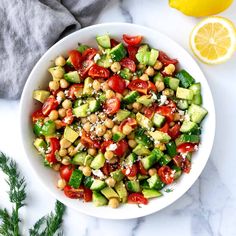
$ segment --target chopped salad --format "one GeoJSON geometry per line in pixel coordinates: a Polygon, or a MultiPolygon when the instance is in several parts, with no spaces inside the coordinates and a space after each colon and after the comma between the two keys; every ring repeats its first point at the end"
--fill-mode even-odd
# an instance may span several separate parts
{"type": "Polygon", "coordinates": [[[147,204],[151,198],[160,198],[163,194],[163,188],[178,179],[183,172],[190,173],[192,154],[197,151],[200,141],[201,123],[208,111],[202,107],[201,84],[194,79],[185,69],[178,69],[178,60],[170,58],[165,52],[156,49],[145,43],[142,36],[131,36],[124,34],[123,40],[117,41],[108,35],[96,36],[98,47],[94,48],[80,43],[77,49],[69,51],[67,57],[60,56],[55,59],[55,65],[48,70],[51,75],[51,79],[46,90],[35,90],[32,97],[42,104],[32,115],[33,131],[35,135],[34,146],[42,156],[45,166],[49,167],[58,172],[59,176],[57,186],[67,197],[75,199],[83,199],[86,203],[91,201],[97,206],[108,205],[115,209],[122,203],[147,204]]]}

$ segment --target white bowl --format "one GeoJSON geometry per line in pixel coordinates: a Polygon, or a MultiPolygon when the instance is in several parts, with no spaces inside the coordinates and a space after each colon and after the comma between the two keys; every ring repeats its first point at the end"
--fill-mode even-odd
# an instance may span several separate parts
{"type": "Polygon", "coordinates": [[[170,205],[184,194],[194,183],[201,173],[209,157],[213,144],[215,129],[215,110],[211,92],[206,79],[198,65],[190,55],[184,49],[171,39],[159,32],[142,26],[124,23],[110,23],[91,26],[80,30],[62,39],[49,49],[41,58],[35,66],[30,74],[26,84],[21,98],[20,109],[20,118],[21,138],[27,159],[41,183],[54,197],[62,202],[66,205],[80,212],[93,216],[112,219],[125,219],[141,217],[158,211],[170,205]],[[58,178],[58,174],[43,165],[42,160],[32,144],[34,137],[32,130],[31,115],[36,109],[39,104],[32,99],[32,92],[36,89],[43,89],[47,88],[50,76],[47,70],[52,64],[54,59],[59,55],[67,55],[68,51],[77,47],[78,42],[94,46],[96,46],[95,37],[107,33],[116,39],[121,39],[122,34],[126,33],[132,35],[144,35],[144,41],[153,47],[164,51],[171,57],[178,59],[181,67],[186,69],[194,78],[202,84],[202,92],[204,103],[203,105],[209,112],[202,125],[203,126],[201,140],[201,144],[199,150],[193,155],[191,172],[188,174],[183,174],[179,180],[171,186],[167,186],[174,189],[173,192],[165,193],[164,191],[164,196],[159,198],[150,200],[149,204],[140,208],[136,205],[129,204],[125,204],[117,209],[112,209],[109,207],[96,207],[91,203],[83,203],[82,201],[70,199],[64,196],[63,191],[57,190],[56,185],[58,178]]]}

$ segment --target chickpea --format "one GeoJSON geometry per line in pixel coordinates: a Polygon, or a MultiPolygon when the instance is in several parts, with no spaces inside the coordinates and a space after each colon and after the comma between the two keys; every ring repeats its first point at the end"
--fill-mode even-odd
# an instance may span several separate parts
{"type": "Polygon", "coordinates": [[[63,78],[64,74],[64,69],[63,68],[58,66],[57,68],[52,71],[53,78],[54,80],[58,80],[62,78],[63,78]]]}
{"type": "Polygon", "coordinates": [[[129,125],[124,125],[123,130],[122,128],[122,133],[126,135],[129,135],[133,130],[133,128],[129,125]]]}
{"type": "Polygon", "coordinates": [[[133,132],[131,133],[126,137],[130,140],[135,139],[135,133],[133,132]]]}
{"type": "Polygon", "coordinates": [[[116,93],[115,96],[121,101],[123,97],[122,94],[118,93],[116,93]]]}
{"type": "Polygon", "coordinates": [[[114,124],[114,122],[110,119],[106,119],[104,123],[107,128],[113,128],[114,124]]]}
{"type": "Polygon", "coordinates": [[[63,101],[65,99],[65,95],[63,91],[59,91],[57,94],[57,97],[61,98],[63,101]]]}
{"type": "Polygon", "coordinates": [[[49,115],[49,119],[54,121],[55,120],[59,119],[58,118],[58,111],[56,110],[52,110],[49,115]]]}
{"type": "Polygon", "coordinates": [[[94,80],[93,83],[93,89],[97,91],[101,89],[101,85],[99,81],[98,80],[94,80]]]}
{"type": "Polygon", "coordinates": [[[92,171],[90,167],[89,166],[85,166],[82,171],[85,176],[91,176],[92,171]]]}
{"type": "Polygon", "coordinates": [[[61,107],[58,111],[59,117],[62,118],[66,116],[66,109],[62,108],[61,107]]]}
{"type": "Polygon", "coordinates": [[[103,82],[101,85],[103,91],[105,92],[110,89],[107,83],[108,82],[103,82]]]}
{"type": "Polygon", "coordinates": [[[94,124],[95,123],[98,121],[98,116],[95,114],[91,114],[88,118],[89,121],[94,124]]]}
{"type": "Polygon", "coordinates": [[[56,120],[54,121],[56,128],[56,129],[60,129],[64,126],[63,125],[61,120],[56,120]]]}
{"type": "Polygon", "coordinates": [[[111,71],[115,73],[119,71],[120,71],[121,67],[121,66],[119,62],[116,62],[112,63],[111,67],[111,71]]]}
{"type": "Polygon", "coordinates": [[[50,81],[49,84],[49,88],[54,91],[58,90],[59,88],[59,83],[56,81],[50,81]]]}
{"type": "Polygon", "coordinates": [[[110,198],[109,201],[108,205],[113,208],[118,208],[119,204],[119,200],[116,198],[110,198]]]}
{"type": "Polygon", "coordinates": [[[160,81],[156,81],[155,85],[158,91],[159,92],[163,91],[165,88],[164,82],[160,81]]]}
{"type": "Polygon", "coordinates": [[[174,91],[171,89],[167,88],[163,90],[162,93],[164,95],[168,97],[170,97],[174,95],[174,91]]]}
{"type": "Polygon", "coordinates": [[[72,107],[72,103],[71,100],[67,99],[63,101],[62,106],[63,108],[68,109],[72,107]]]}
{"type": "Polygon", "coordinates": [[[53,170],[55,171],[59,171],[60,169],[60,165],[61,167],[60,163],[56,163],[52,165],[53,170]]]}
{"type": "Polygon", "coordinates": [[[64,79],[61,79],[60,82],[60,87],[65,89],[66,88],[70,86],[68,85],[70,85],[68,81],[64,79]]]}
{"type": "Polygon", "coordinates": [[[148,75],[146,74],[142,74],[144,75],[140,76],[140,79],[144,81],[148,81],[149,79],[148,75]]]}
{"type": "Polygon", "coordinates": [[[91,127],[91,123],[90,122],[86,122],[83,126],[83,128],[87,133],[90,132],[91,127]]]}
{"type": "Polygon", "coordinates": [[[97,136],[101,137],[102,136],[106,133],[106,127],[103,125],[99,124],[98,126],[97,124],[96,131],[95,132],[97,136]]]}
{"type": "Polygon", "coordinates": [[[135,140],[131,139],[132,140],[128,140],[128,143],[131,148],[135,148],[137,146],[137,142],[135,140]]]}
{"type": "Polygon", "coordinates": [[[114,155],[112,151],[106,151],[104,155],[104,156],[107,160],[111,160],[112,159],[114,155]]]}
{"type": "Polygon", "coordinates": [[[112,129],[112,133],[117,133],[119,130],[119,126],[118,125],[114,125],[112,129]]]}
{"type": "Polygon", "coordinates": [[[105,181],[108,186],[110,187],[114,187],[116,183],[116,182],[112,177],[108,177],[105,181]]]}
{"type": "Polygon", "coordinates": [[[97,150],[94,148],[89,148],[88,150],[88,154],[92,156],[95,156],[97,154],[97,150]]]}
{"type": "Polygon", "coordinates": [[[164,68],[164,72],[169,75],[172,75],[175,70],[175,65],[174,64],[170,64],[164,68]]]}
{"type": "Polygon", "coordinates": [[[156,70],[160,70],[161,69],[163,65],[162,62],[161,63],[158,59],[154,65],[154,69],[156,70]]]}
{"type": "Polygon", "coordinates": [[[64,165],[68,165],[72,162],[69,161],[71,160],[69,156],[65,156],[62,160],[61,163],[64,165]]]}
{"type": "Polygon", "coordinates": [[[71,146],[71,142],[64,138],[63,137],[60,141],[61,148],[64,149],[65,149],[71,146]]]}
{"type": "Polygon", "coordinates": [[[106,93],[106,99],[109,99],[115,96],[115,93],[111,90],[107,90],[106,93]]]}
{"type": "Polygon", "coordinates": [[[128,104],[130,105],[127,105],[127,107],[130,111],[133,107],[132,104],[128,104]]]}
{"type": "Polygon", "coordinates": [[[114,156],[113,158],[108,161],[110,162],[108,163],[113,164],[118,162],[118,158],[114,156]]]}
{"type": "Polygon", "coordinates": [[[59,152],[59,156],[63,157],[67,155],[67,150],[65,149],[60,149],[59,152]]]}
{"type": "Polygon", "coordinates": [[[145,71],[145,72],[147,75],[152,77],[153,76],[155,72],[153,68],[154,67],[149,66],[145,71]]]}
{"type": "Polygon", "coordinates": [[[181,119],[181,115],[177,112],[175,113],[174,114],[174,121],[179,121],[181,119]]]}
{"type": "Polygon", "coordinates": [[[101,120],[105,121],[107,119],[107,115],[105,113],[101,113],[98,115],[101,120]]]}
{"type": "Polygon", "coordinates": [[[155,175],[157,172],[158,171],[154,168],[152,168],[148,170],[148,174],[151,176],[155,175]]]}
{"type": "Polygon", "coordinates": [[[137,110],[140,110],[142,108],[142,104],[137,102],[134,102],[132,105],[133,108],[137,110]]]}
{"type": "Polygon", "coordinates": [[[57,183],[57,187],[61,190],[63,190],[64,189],[66,185],[66,181],[63,179],[59,179],[57,183]]]}
{"type": "Polygon", "coordinates": [[[83,123],[84,125],[87,121],[87,118],[81,118],[82,125],[83,123]]]}
{"type": "Polygon", "coordinates": [[[60,56],[56,58],[55,61],[55,65],[58,66],[62,66],[63,67],[66,63],[66,61],[64,57],[62,56],[60,56]]]}
{"type": "Polygon", "coordinates": [[[112,131],[111,130],[107,130],[105,134],[104,135],[104,139],[106,140],[110,140],[112,137],[112,131]]]}
{"type": "Polygon", "coordinates": [[[77,149],[73,146],[70,146],[68,149],[69,156],[73,156],[77,153],[77,149]]]}
{"type": "Polygon", "coordinates": [[[79,166],[78,169],[82,171],[83,171],[83,170],[85,166],[79,166]]]}
{"type": "Polygon", "coordinates": [[[143,70],[141,69],[146,69],[146,65],[139,63],[137,67],[137,68],[143,70]]]}
{"type": "Polygon", "coordinates": [[[129,90],[127,89],[125,89],[122,95],[125,96],[129,93],[129,90]]]}

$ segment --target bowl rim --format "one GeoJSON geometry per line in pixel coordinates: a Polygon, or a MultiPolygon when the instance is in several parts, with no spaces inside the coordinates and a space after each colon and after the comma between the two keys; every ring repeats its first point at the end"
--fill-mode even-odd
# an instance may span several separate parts
{"type": "Polygon", "coordinates": [[[149,215],[157,212],[171,205],[188,191],[193,185],[199,177],[205,167],[207,162],[209,159],[213,146],[215,135],[216,119],[214,102],[211,90],[208,82],[204,74],[199,66],[190,53],[174,40],[170,37],[164,34],[158,30],[154,29],[144,26],[136,24],[115,22],[106,23],[96,24],[83,28],[72,33],[63,38],[56,43],[47,50],[40,58],[34,66],[31,72],[28,77],[23,90],[20,101],[20,117],[19,122],[21,143],[24,151],[25,157],[32,171],[38,180],[45,189],[56,199],[57,199],[67,206],[81,213],[88,215],[105,219],[130,219],[137,218],[149,215]],[[210,94],[208,94],[212,107],[211,118],[213,130],[212,131],[212,138],[209,142],[209,148],[208,155],[202,163],[201,168],[194,177],[191,182],[184,190],[179,193],[167,204],[165,204],[158,209],[154,207],[147,210],[142,210],[138,216],[130,215],[122,215],[117,214],[106,216],[106,214],[100,215],[93,212],[89,212],[84,208],[78,208],[75,203],[74,205],[71,200],[69,203],[65,198],[58,195],[53,192],[50,187],[46,185],[31,163],[27,154],[27,149],[23,137],[24,128],[23,127],[23,119],[25,119],[24,110],[24,100],[28,99],[27,94],[28,88],[37,67],[52,50],[60,45],[64,41],[82,31],[93,30],[99,29],[101,27],[120,27],[125,26],[123,25],[155,33],[157,33],[170,41],[177,47],[190,57],[195,64],[204,79],[206,84],[208,87],[210,94]]]}

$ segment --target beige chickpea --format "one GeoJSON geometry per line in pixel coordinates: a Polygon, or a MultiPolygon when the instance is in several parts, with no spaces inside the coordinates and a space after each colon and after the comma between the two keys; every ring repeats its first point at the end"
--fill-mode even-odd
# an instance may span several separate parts
{"type": "Polygon", "coordinates": [[[58,111],[56,110],[52,110],[49,115],[49,119],[52,120],[57,120],[58,118],[58,111]]]}
{"type": "Polygon", "coordinates": [[[175,65],[174,64],[170,64],[164,68],[164,72],[168,75],[172,75],[174,73],[175,69],[175,65]]]}
{"type": "Polygon", "coordinates": [[[91,127],[91,123],[90,122],[86,122],[83,126],[83,128],[86,132],[90,132],[91,127]]]}
{"type": "Polygon", "coordinates": [[[132,139],[128,141],[128,143],[131,148],[135,148],[137,146],[137,142],[134,140],[132,139]]]}
{"type": "Polygon", "coordinates": [[[162,93],[164,95],[168,97],[170,97],[174,95],[174,91],[171,89],[167,88],[163,90],[162,93]]]}
{"type": "Polygon", "coordinates": [[[82,171],[85,176],[91,176],[92,172],[91,168],[89,166],[85,166],[82,171]]]}
{"type": "Polygon", "coordinates": [[[63,101],[62,106],[63,108],[68,109],[72,107],[72,103],[71,100],[67,99],[63,101]]]}
{"type": "Polygon", "coordinates": [[[60,163],[56,163],[52,165],[52,169],[55,171],[59,171],[60,169],[61,164],[60,163]]]}
{"type": "Polygon", "coordinates": [[[64,118],[66,115],[66,109],[62,108],[61,107],[58,111],[59,116],[60,118],[64,118]]]}
{"type": "Polygon", "coordinates": [[[116,97],[121,101],[123,97],[123,95],[119,93],[116,93],[115,96],[116,97]]]}
{"type": "Polygon", "coordinates": [[[104,156],[107,160],[111,160],[112,159],[114,155],[112,151],[106,151],[104,154],[104,156]]]}
{"type": "Polygon", "coordinates": [[[102,113],[98,113],[100,114],[98,115],[101,120],[105,121],[107,119],[107,115],[105,113],[101,112],[102,113]]]}
{"type": "Polygon", "coordinates": [[[115,96],[115,93],[111,90],[107,90],[105,96],[106,94],[106,99],[109,99],[115,96]]]}
{"type": "Polygon", "coordinates": [[[64,138],[63,137],[60,141],[60,145],[62,149],[65,149],[71,146],[71,142],[64,138]]]}
{"type": "Polygon", "coordinates": [[[157,172],[158,171],[154,168],[152,168],[148,170],[148,174],[151,176],[155,175],[157,172]]]}
{"type": "Polygon", "coordinates": [[[57,94],[57,98],[58,97],[62,100],[66,99],[65,98],[65,95],[63,91],[59,91],[57,94]]]}
{"type": "Polygon", "coordinates": [[[126,137],[130,140],[135,139],[135,134],[136,133],[132,132],[126,137]]]}
{"type": "Polygon", "coordinates": [[[68,85],[70,85],[68,81],[64,79],[61,79],[60,82],[60,87],[64,89],[68,87],[70,86],[68,85]]]}
{"type": "Polygon", "coordinates": [[[68,153],[70,157],[71,155],[71,157],[75,155],[77,153],[77,149],[73,146],[71,145],[68,149],[68,153]]]}
{"type": "Polygon", "coordinates": [[[85,166],[79,166],[78,169],[82,171],[83,171],[83,170],[85,166]]]}
{"type": "Polygon", "coordinates": [[[102,90],[105,92],[110,89],[107,83],[108,82],[103,82],[101,85],[102,90]]]}
{"type": "Polygon", "coordinates": [[[110,198],[109,201],[108,205],[112,208],[118,208],[119,206],[119,200],[116,198],[110,198]]]}
{"type": "Polygon", "coordinates": [[[106,127],[104,125],[98,124],[96,128],[96,132],[95,130],[96,135],[100,137],[104,135],[106,132],[106,127]]]}
{"type": "Polygon", "coordinates": [[[57,129],[61,129],[63,126],[63,124],[61,120],[56,120],[54,121],[56,128],[57,129]]]}
{"type": "Polygon", "coordinates": [[[104,139],[106,140],[110,140],[112,137],[112,131],[111,130],[107,130],[105,134],[104,135],[104,139]]]}
{"type": "Polygon", "coordinates": [[[61,162],[63,165],[67,165],[71,164],[71,161],[69,160],[71,160],[69,156],[65,156],[62,160],[61,162]]]}
{"type": "Polygon", "coordinates": [[[89,121],[93,124],[97,122],[98,120],[98,116],[95,114],[91,114],[88,118],[89,121]]]}
{"type": "Polygon", "coordinates": [[[112,133],[117,133],[119,130],[119,126],[118,125],[114,125],[112,129],[112,133]]]}
{"type": "Polygon", "coordinates": [[[108,186],[110,187],[114,187],[116,183],[116,182],[112,177],[108,177],[105,181],[108,186]]]}
{"type": "Polygon", "coordinates": [[[181,115],[177,112],[175,113],[174,114],[174,121],[179,121],[181,119],[181,115]]]}
{"type": "Polygon", "coordinates": [[[159,92],[163,91],[165,88],[164,82],[160,81],[156,81],[155,85],[158,91],[159,92]]]}
{"type": "Polygon", "coordinates": [[[54,91],[55,91],[59,89],[59,82],[57,81],[50,81],[49,84],[49,88],[54,91]]]}
{"type": "Polygon", "coordinates": [[[114,124],[114,122],[110,119],[106,119],[104,123],[104,125],[108,128],[113,128],[114,124]]]}
{"type": "Polygon", "coordinates": [[[83,123],[84,125],[87,121],[87,118],[81,118],[82,125],[83,123]]]}
{"type": "Polygon", "coordinates": [[[44,123],[50,120],[50,119],[51,118],[48,117],[44,118],[44,123]]]}
{"type": "Polygon", "coordinates": [[[66,149],[60,149],[59,152],[59,156],[63,157],[67,155],[67,153],[68,153],[66,149]]]}
{"type": "Polygon", "coordinates": [[[98,80],[94,80],[93,83],[93,89],[97,91],[101,89],[101,85],[99,81],[98,80]]]}
{"type": "Polygon", "coordinates": [[[58,80],[62,78],[63,78],[64,74],[64,69],[61,67],[59,66],[52,71],[53,78],[54,80],[58,80]]]}
{"type": "Polygon", "coordinates": [[[140,76],[140,79],[144,81],[148,81],[149,79],[148,75],[146,74],[142,74],[144,75],[140,76]]]}
{"type": "Polygon", "coordinates": [[[139,63],[137,66],[137,68],[143,70],[141,69],[146,69],[146,65],[139,63]]]}
{"type": "Polygon", "coordinates": [[[59,179],[57,183],[57,187],[61,190],[63,190],[64,189],[66,185],[66,181],[63,179],[59,179]]]}
{"type": "Polygon", "coordinates": [[[137,102],[134,102],[132,105],[133,108],[137,110],[140,110],[142,108],[142,104],[137,102]]]}
{"type": "Polygon", "coordinates": [[[66,61],[64,57],[62,56],[60,56],[56,58],[55,61],[55,65],[58,66],[62,66],[63,67],[66,63],[66,61]]]}
{"type": "Polygon", "coordinates": [[[127,107],[130,111],[133,107],[132,104],[128,104],[130,105],[127,105],[127,107]]]}
{"type": "Polygon", "coordinates": [[[145,72],[147,75],[152,77],[153,76],[155,72],[153,68],[154,67],[149,66],[145,71],[145,72]]]}
{"type": "Polygon", "coordinates": [[[154,69],[156,70],[160,70],[162,67],[163,66],[162,62],[161,62],[158,60],[157,60],[154,65],[154,69]]]}
{"type": "Polygon", "coordinates": [[[88,154],[92,156],[95,156],[97,154],[97,150],[94,148],[89,148],[88,150],[88,154]]]}
{"type": "Polygon", "coordinates": [[[123,130],[122,128],[122,133],[126,135],[129,135],[133,130],[133,128],[129,125],[124,125],[123,130]]]}
{"type": "Polygon", "coordinates": [[[125,96],[129,93],[129,90],[127,89],[125,89],[122,95],[125,96]]]}
{"type": "Polygon", "coordinates": [[[111,71],[115,73],[119,71],[120,71],[121,67],[121,66],[119,62],[116,62],[112,63],[111,67],[111,71]]]}

